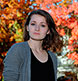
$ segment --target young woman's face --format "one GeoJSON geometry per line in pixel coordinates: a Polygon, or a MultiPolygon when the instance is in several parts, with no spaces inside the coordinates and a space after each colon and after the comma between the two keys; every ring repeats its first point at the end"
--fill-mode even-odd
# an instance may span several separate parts
{"type": "Polygon", "coordinates": [[[50,31],[49,30],[45,17],[37,14],[35,14],[31,16],[31,19],[28,26],[27,25],[27,30],[29,33],[30,38],[33,39],[37,40],[41,40],[45,38],[46,34],[49,34],[50,31]]]}

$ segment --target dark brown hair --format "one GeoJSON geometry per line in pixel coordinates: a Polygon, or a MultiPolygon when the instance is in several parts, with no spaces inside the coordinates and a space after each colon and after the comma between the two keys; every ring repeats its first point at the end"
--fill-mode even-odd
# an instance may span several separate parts
{"type": "Polygon", "coordinates": [[[42,43],[43,49],[48,50],[52,50],[53,52],[60,51],[63,45],[63,43],[61,39],[60,41],[60,36],[56,30],[55,28],[55,24],[53,19],[49,13],[43,10],[39,9],[37,10],[35,10],[30,13],[26,20],[24,28],[24,41],[28,41],[30,37],[29,34],[30,33],[26,30],[26,26],[28,26],[32,15],[37,14],[45,17],[46,19],[46,21],[48,25],[50,32],[50,34],[47,34],[45,38],[43,40],[43,45],[42,43]]]}

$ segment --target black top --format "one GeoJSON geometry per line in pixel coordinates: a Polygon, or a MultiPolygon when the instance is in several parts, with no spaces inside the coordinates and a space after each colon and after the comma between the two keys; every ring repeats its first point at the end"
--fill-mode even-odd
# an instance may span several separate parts
{"type": "Polygon", "coordinates": [[[44,63],[42,63],[34,56],[32,50],[31,53],[31,81],[55,81],[54,74],[53,63],[51,59],[49,53],[48,56],[48,61],[44,63]]]}

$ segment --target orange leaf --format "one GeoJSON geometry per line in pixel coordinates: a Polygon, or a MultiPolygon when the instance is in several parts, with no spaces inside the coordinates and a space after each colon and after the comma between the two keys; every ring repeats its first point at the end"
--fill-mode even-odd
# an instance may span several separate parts
{"type": "Polygon", "coordinates": [[[10,42],[12,42],[14,38],[12,35],[10,38],[10,42]]]}

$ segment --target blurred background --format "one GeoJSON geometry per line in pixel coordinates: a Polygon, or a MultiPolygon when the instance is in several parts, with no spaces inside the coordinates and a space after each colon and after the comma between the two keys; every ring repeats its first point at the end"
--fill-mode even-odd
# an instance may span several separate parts
{"type": "MultiPolygon", "coordinates": [[[[3,61],[5,57],[8,50],[14,43],[23,42],[23,31],[24,25],[26,18],[30,12],[36,9],[43,9],[50,13],[54,20],[56,25],[56,29],[59,34],[59,35],[63,37],[63,43],[64,45],[61,51],[61,52],[56,53],[56,54],[58,61],[58,66],[57,79],[61,78],[69,78],[69,80],[66,79],[65,81],[74,81],[78,81],[78,0],[0,0],[0,81],[3,81],[3,74],[2,76],[3,68],[3,61]],[[70,80],[71,79],[73,80],[70,80]]],[[[65,80],[57,80],[59,81],[63,81],[65,80]]]]}

